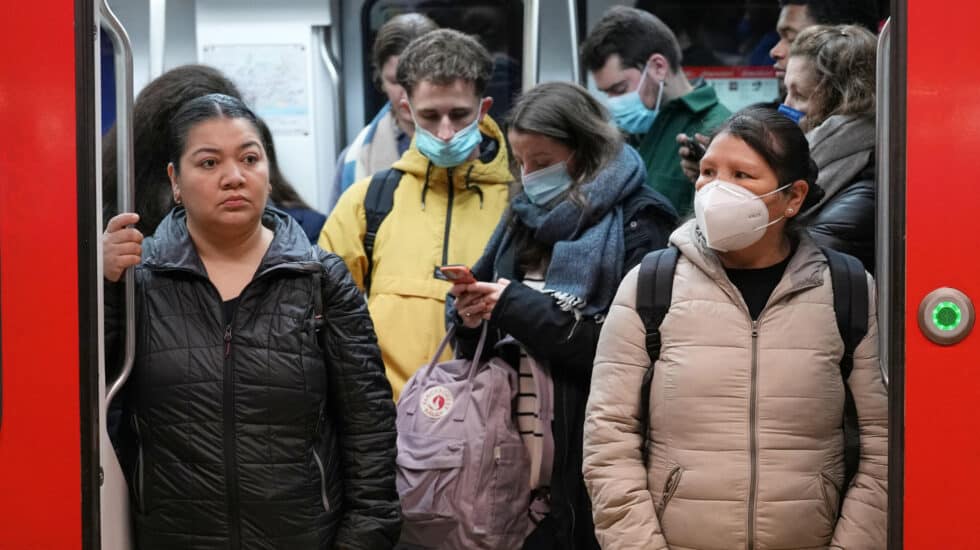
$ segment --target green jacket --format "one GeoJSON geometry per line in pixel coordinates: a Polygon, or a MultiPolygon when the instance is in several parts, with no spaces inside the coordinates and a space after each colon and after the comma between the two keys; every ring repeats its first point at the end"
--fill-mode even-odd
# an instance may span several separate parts
{"type": "Polygon", "coordinates": [[[692,137],[694,133],[708,134],[721,125],[731,115],[730,111],[719,102],[713,87],[703,83],[690,93],[664,104],[648,133],[643,137],[638,146],[638,151],[646,164],[648,185],[668,198],[679,214],[683,216],[690,212],[693,204],[694,186],[681,170],[677,151],[679,146],[676,142],[677,134],[684,133],[692,137]]]}

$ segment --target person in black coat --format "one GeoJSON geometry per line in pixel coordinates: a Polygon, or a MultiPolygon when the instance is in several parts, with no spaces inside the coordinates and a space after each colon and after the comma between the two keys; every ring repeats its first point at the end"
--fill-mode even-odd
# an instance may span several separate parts
{"type": "MultiPolygon", "coordinates": [[[[236,98],[215,93],[189,101],[172,117],[169,135],[170,163],[167,168],[176,206],[147,240],[132,226],[139,216],[126,212],[111,219],[104,237],[104,268],[112,303],[124,270],[135,266],[136,359],[120,398],[123,422],[115,440],[130,487],[137,545],[141,550],[183,548],[248,549],[383,549],[393,547],[399,535],[400,512],[395,485],[395,410],[373,328],[362,297],[341,259],[312,245],[300,226],[285,213],[267,205],[270,189],[267,155],[254,114],[236,98]]],[[[107,342],[118,340],[118,330],[108,327],[107,342]]]]}
{"type": "Polygon", "coordinates": [[[875,95],[876,39],[868,29],[853,25],[819,26],[806,27],[796,38],[790,50],[785,80],[787,88],[786,105],[803,115],[799,122],[811,147],[811,156],[819,168],[818,186],[825,191],[824,197],[798,220],[817,244],[850,254],[861,260],[866,270],[873,274],[875,265],[875,95]]]}
{"type": "Polygon", "coordinates": [[[593,360],[601,325],[621,278],[651,250],[664,247],[678,217],[666,199],[645,185],[646,176],[642,160],[609,122],[607,111],[583,88],[570,83],[546,83],[523,94],[510,114],[508,138],[522,173],[523,192],[516,196],[473,271],[479,283],[454,285],[450,293],[456,297],[457,354],[472,358],[483,321],[491,324],[486,348],[507,358],[527,378],[532,360],[548,370],[553,381],[553,425],[536,425],[539,408],[532,384],[522,381],[517,407],[518,425],[532,461],[531,487],[536,504],[531,513],[538,525],[525,542],[525,548],[597,548],[590,505],[582,476],[582,433],[593,360]],[[533,465],[550,459],[551,479],[540,479],[533,465]],[[554,457],[545,456],[540,438],[553,437],[554,457]],[[518,343],[510,346],[493,346],[507,334],[518,343]]]}

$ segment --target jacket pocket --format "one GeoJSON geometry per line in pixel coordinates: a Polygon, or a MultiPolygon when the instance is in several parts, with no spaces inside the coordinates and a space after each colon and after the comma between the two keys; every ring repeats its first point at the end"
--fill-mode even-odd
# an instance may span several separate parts
{"type": "Polygon", "coordinates": [[[822,472],[820,476],[820,485],[824,502],[825,509],[832,524],[836,524],[837,517],[839,512],[840,500],[840,490],[837,483],[826,473],[822,472]]]}
{"type": "Polygon", "coordinates": [[[490,517],[490,533],[495,535],[514,534],[521,535],[516,542],[520,543],[527,531],[528,506],[530,498],[529,475],[530,466],[524,442],[498,444],[493,449],[492,475],[491,473],[489,511],[490,517]]]}
{"type": "Polygon", "coordinates": [[[675,466],[671,470],[664,483],[663,491],[658,509],[658,520],[662,520],[664,514],[668,505],[672,499],[680,483],[683,472],[683,468],[679,466],[675,466]]]}
{"type": "Polygon", "coordinates": [[[316,451],[315,446],[312,450],[313,458],[316,464],[319,473],[320,485],[320,491],[322,503],[325,512],[329,513],[331,510],[330,502],[328,497],[327,486],[327,478],[322,459],[320,457],[316,451]]]}
{"type": "MultiPolygon", "coordinates": [[[[401,542],[425,546],[441,544],[457,524],[456,490],[464,460],[465,441],[451,438],[442,438],[411,432],[398,434],[398,453],[396,459],[396,486],[399,494],[404,522],[402,527],[401,542]]],[[[482,488],[466,488],[466,490],[478,490],[482,488]]]]}

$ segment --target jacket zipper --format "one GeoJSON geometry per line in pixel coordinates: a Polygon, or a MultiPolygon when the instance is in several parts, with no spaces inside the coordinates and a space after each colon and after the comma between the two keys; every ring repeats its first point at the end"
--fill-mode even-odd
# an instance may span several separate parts
{"type": "Polygon", "coordinates": [[[748,550],[754,550],[754,538],[757,492],[758,474],[757,459],[758,449],[757,426],[757,406],[758,390],[757,383],[758,361],[758,320],[752,320],[752,360],[750,380],[750,485],[748,519],[747,546],[748,550]]]}
{"type": "Polygon", "coordinates": [[[322,460],[318,454],[316,448],[316,443],[320,438],[321,431],[323,427],[325,413],[322,406],[315,424],[314,435],[312,451],[313,457],[319,471],[320,477],[320,486],[322,503],[326,512],[330,513],[330,505],[327,493],[326,480],[326,472],[322,460]]]}
{"type": "Polygon", "coordinates": [[[454,187],[452,170],[451,168],[447,170],[448,182],[448,193],[447,212],[445,222],[445,226],[443,244],[442,265],[446,265],[449,263],[448,258],[448,253],[450,232],[454,199],[454,187]]]}
{"type": "Polygon", "coordinates": [[[225,344],[224,365],[224,381],[223,385],[224,395],[223,403],[225,470],[227,501],[230,528],[229,539],[229,545],[232,550],[240,549],[240,528],[238,483],[237,468],[237,453],[235,437],[235,415],[234,392],[233,365],[231,357],[232,326],[230,322],[225,328],[224,339],[225,344]]]}
{"type": "Polygon", "coordinates": [[[330,513],[330,506],[326,486],[326,476],[324,467],[322,461],[318,455],[314,446],[313,451],[313,456],[320,474],[320,484],[322,504],[326,512],[330,513]]]}
{"type": "Polygon", "coordinates": [[[138,418],[135,414],[133,417],[133,427],[137,440],[137,452],[136,475],[134,480],[135,486],[135,495],[139,512],[145,513],[144,486],[144,464],[143,443],[139,428],[139,422],[138,418]]]}

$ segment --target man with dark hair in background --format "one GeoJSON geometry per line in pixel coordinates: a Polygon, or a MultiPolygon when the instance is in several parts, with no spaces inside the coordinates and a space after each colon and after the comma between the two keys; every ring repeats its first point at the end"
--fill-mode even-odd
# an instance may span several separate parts
{"type": "Polygon", "coordinates": [[[337,161],[329,208],[330,210],[344,191],[357,181],[389,167],[407,150],[414,134],[414,125],[412,119],[397,107],[404,94],[404,89],[397,83],[396,72],[399,57],[414,39],[439,28],[432,20],[419,13],[407,13],[393,17],[380,28],[374,40],[371,56],[374,83],[386,96],[388,100],[367,126],[362,129],[350,145],[342,151],[337,161]]]}
{"type": "MultiPolygon", "coordinates": [[[[864,27],[874,33],[878,31],[879,17],[879,8],[877,0],[779,0],[780,12],[776,29],[779,35],[779,41],[769,52],[773,59],[781,97],[775,98],[778,103],[785,95],[784,79],[790,48],[797,35],[808,27],[819,24],[828,25],[855,24],[864,27]]],[[[698,161],[690,156],[691,150],[683,144],[679,150],[681,158],[680,167],[691,182],[696,181],[698,173],[698,161]]],[[[684,144],[692,134],[684,133],[676,137],[677,143],[684,144]]],[[[707,144],[707,135],[695,135],[696,139],[703,144],[707,144]]]]}
{"type": "Polygon", "coordinates": [[[608,97],[607,105],[617,126],[638,140],[638,150],[646,165],[648,185],[666,196],[681,216],[690,211],[695,190],[677,164],[675,137],[678,133],[708,133],[723,122],[731,113],[719,102],[713,88],[702,81],[691,84],[681,68],[681,48],[673,32],[660,19],[648,12],[619,5],[608,10],[592,30],[581,46],[581,60],[591,73],[598,89],[608,97]]]}
{"type": "Polygon", "coordinates": [[[852,24],[862,26],[874,33],[878,31],[878,8],[876,0],[780,0],[780,13],[776,28],[780,39],[770,52],[770,56],[775,60],[774,67],[782,91],[787,58],[793,41],[802,30],[815,24],[831,25],[852,24]]]}

